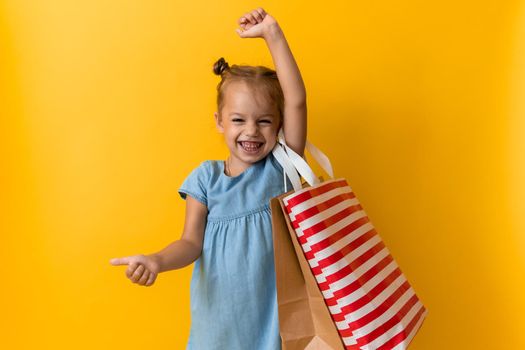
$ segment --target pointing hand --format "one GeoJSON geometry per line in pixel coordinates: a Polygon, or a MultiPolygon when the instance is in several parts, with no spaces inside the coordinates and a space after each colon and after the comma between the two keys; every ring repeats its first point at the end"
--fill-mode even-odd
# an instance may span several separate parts
{"type": "Polygon", "coordinates": [[[137,255],[119,258],[114,258],[110,260],[110,263],[115,266],[124,265],[128,265],[126,272],[126,276],[134,283],[145,286],[151,286],[155,281],[160,269],[158,261],[151,255],[141,255],[137,255]]]}

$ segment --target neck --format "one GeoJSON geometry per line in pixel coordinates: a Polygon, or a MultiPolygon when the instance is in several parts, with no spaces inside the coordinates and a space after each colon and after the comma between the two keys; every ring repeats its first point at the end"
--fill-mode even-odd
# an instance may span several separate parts
{"type": "Polygon", "coordinates": [[[249,167],[249,165],[243,167],[242,165],[237,167],[233,164],[232,163],[232,159],[231,155],[230,155],[225,162],[225,165],[226,175],[233,177],[239,175],[249,167]]]}

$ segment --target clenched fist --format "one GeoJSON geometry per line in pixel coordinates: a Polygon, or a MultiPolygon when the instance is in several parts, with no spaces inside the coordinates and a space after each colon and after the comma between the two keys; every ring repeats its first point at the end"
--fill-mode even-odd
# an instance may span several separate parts
{"type": "Polygon", "coordinates": [[[266,38],[269,34],[272,29],[277,26],[277,22],[273,17],[266,13],[264,9],[258,8],[254,10],[243,15],[238,21],[238,23],[242,29],[235,29],[241,38],[266,38]]]}

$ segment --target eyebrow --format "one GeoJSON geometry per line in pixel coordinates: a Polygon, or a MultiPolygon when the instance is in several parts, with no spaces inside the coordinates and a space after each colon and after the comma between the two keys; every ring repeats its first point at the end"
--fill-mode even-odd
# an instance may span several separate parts
{"type": "MultiPolygon", "coordinates": [[[[230,116],[237,115],[242,116],[244,117],[245,115],[241,113],[236,112],[232,112],[228,115],[230,116]]],[[[262,114],[258,116],[261,117],[268,116],[273,118],[274,116],[273,114],[269,113],[264,113],[266,114],[262,114]]]]}

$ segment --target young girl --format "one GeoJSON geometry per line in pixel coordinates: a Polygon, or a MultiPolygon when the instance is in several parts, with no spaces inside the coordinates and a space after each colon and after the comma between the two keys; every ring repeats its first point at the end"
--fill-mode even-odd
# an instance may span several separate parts
{"type": "MultiPolygon", "coordinates": [[[[269,203],[270,199],[284,192],[283,171],[273,156],[272,150],[276,144],[279,130],[282,126],[287,145],[303,156],[306,139],[306,94],[301,75],[281,29],[276,20],[259,7],[239,18],[240,28],[236,30],[240,38],[263,38],[271,53],[276,71],[263,67],[229,65],[222,57],[214,64],[214,73],[222,77],[218,86],[217,109],[215,120],[218,130],[223,134],[230,153],[226,161],[209,160],[201,163],[185,180],[179,190],[180,196],[186,200],[186,214],[182,237],[157,253],[112,259],[112,265],[128,265],[126,275],[134,283],[150,287],[160,272],[181,268],[195,261],[191,283],[191,311],[192,323],[187,349],[205,350],[265,350],[281,348],[277,307],[271,221],[269,203]]],[[[292,187],[288,180],[288,189],[292,187]]]]}

